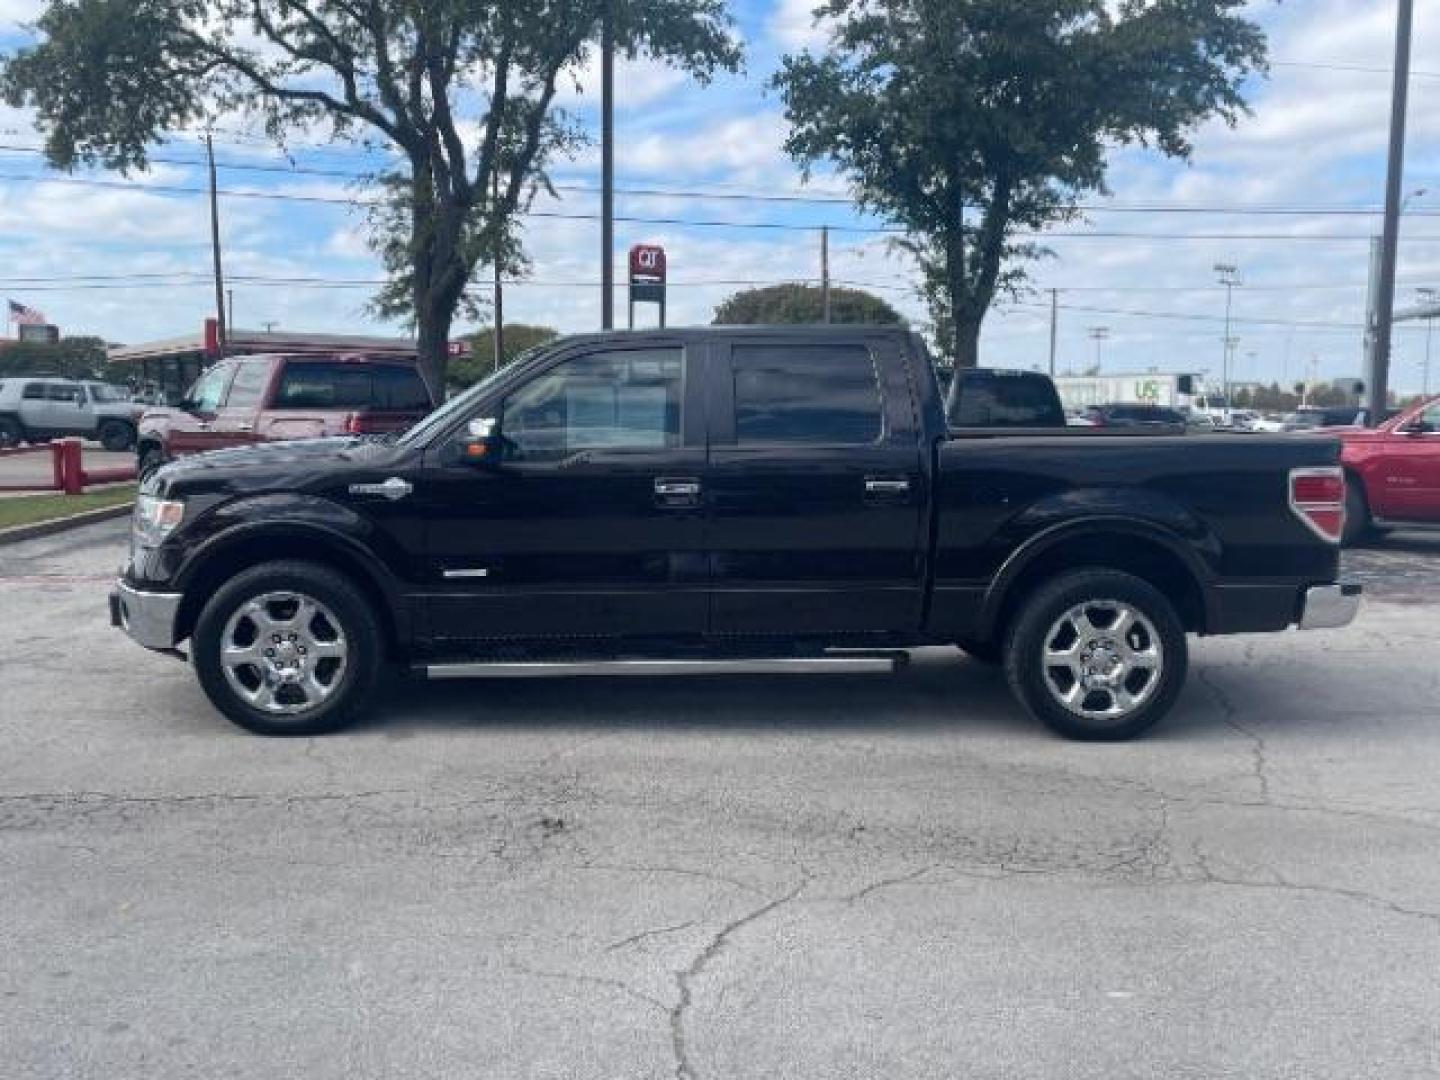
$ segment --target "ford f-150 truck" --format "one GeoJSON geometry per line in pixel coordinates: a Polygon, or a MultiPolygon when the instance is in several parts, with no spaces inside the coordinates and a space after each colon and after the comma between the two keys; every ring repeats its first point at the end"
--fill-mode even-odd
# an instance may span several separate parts
{"type": "MultiPolygon", "coordinates": [[[[367,706],[382,670],[397,665],[423,677],[573,675],[602,672],[801,671],[893,666],[911,646],[956,644],[983,662],[1001,663],[1018,700],[1038,718],[1068,737],[1115,740],[1142,732],[1169,710],[1187,675],[1187,636],[1342,626],[1355,616],[1360,589],[1336,580],[1346,492],[1333,438],[1208,439],[1053,427],[955,426],[920,338],[891,327],[682,330],[576,337],[541,347],[393,438],[333,438],[218,451],[174,462],[144,480],[136,507],[130,557],[111,600],[111,619],[145,647],[176,652],[186,639],[202,687],[222,713],[256,733],[315,733],[339,728],[367,706]]],[[[989,387],[990,420],[1023,417],[1015,397],[989,387]]]]}

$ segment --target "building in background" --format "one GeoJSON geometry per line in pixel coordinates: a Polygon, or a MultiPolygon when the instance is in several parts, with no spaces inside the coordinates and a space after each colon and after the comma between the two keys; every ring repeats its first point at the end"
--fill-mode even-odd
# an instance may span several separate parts
{"type": "MultiPolygon", "coordinates": [[[[206,319],[199,334],[131,345],[115,346],[108,350],[109,359],[116,369],[133,371],[125,380],[149,402],[156,404],[176,404],[200,373],[220,358],[216,321],[206,319]]],[[[331,354],[360,353],[376,356],[415,357],[416,345],[413,339],[312,333],[288,330],[260,331],[237,329],[229,332],[225,350],[225,356],[272,354],[331,354]]]]}

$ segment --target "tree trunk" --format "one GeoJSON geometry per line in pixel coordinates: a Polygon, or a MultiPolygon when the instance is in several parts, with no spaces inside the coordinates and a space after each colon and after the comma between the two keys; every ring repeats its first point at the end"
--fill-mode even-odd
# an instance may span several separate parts
{"type": "Polygon", "coordinates": [[[448,347],[453,315],[453,305],[438,304],[432,296],[426,296],[423,303],[416,303],[417,350],[421,373],[437,401],[443,401],[445,394],[445,379],[448,362],[448,347]]]}
{"type": "Polygon", "coordinates": [[[955,333],[955,365],[957,369],[978,367],[980,323],[966,316],[958,315],[954,317],[955,333]]]}

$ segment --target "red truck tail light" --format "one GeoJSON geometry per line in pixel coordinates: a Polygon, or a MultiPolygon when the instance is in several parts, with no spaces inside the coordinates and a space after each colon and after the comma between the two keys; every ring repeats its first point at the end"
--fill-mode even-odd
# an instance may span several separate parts
{"type": "Polygon", "coordinates": [[[344,425],[345,434],[358,435],[380,433],[382,429],[373,422],[368,414],[361,412],[351,412],[346,415],[344,425]]]}
{"type": "Polygon", "coordinates": [[[1330,543],[1339,543],[1344,533],[1345,521],[1346,483],[1344,472],[1340,467],[1317,467],[1291,470],[1289,478],[1290,485],[1289,504],[1292,512],[1318,536],[1330,543]]]}

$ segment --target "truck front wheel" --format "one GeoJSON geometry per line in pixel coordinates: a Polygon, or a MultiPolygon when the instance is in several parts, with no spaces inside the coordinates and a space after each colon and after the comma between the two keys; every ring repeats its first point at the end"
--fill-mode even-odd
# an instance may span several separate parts
{"type": "Polygon", "coordinates": [[[112,452],[121,452],[131,449],[135,443],[135,429],[124,421],[110,420],[102,423],[97,431],[98,438],[105,450],[112,452]]]}
{"type": "Polygon", "coordinates": [[[1005,670],[1013,692],[1030,712],[1057,733],[1079,740],[1122,740],[1141,734],[1162,718],[1172,707],[1184,683],[1188,665],[1186,634],[1172,604],[1149,582],[1119,571],[1095,569],[1066,573],[1038,587],[1022,604],[1005,640],[1005,670]]]}
{"type": "Polygon", "coordinates": [[[214,706],[240,727],[264,735],[313,735],[336,731],[355,720],[373,695],[381,668],[381,635],[376,615],[363,593],[346,577],[323,565],[296,561],[276,561],[245,570],[219,589],[203,608],[192,636],[193,655],[202,687],[214,706]]]}

